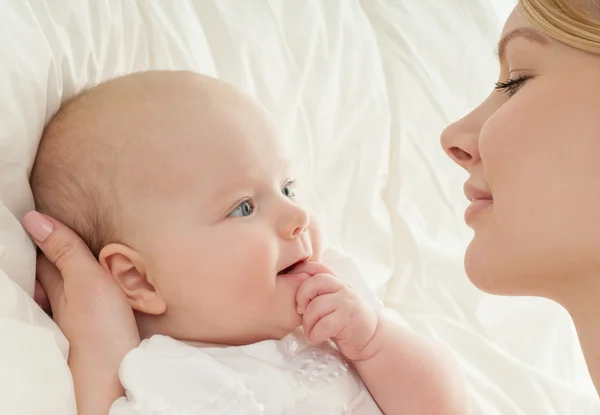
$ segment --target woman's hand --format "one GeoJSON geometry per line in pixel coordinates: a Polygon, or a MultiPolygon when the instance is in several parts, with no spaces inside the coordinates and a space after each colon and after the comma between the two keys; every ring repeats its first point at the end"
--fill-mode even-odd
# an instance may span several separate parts
{"type": "MultiPolygon", "coordinates": [[[[37,278],[46,294],[52,311],[53,318],[70,342],[69,365],[73,375],[78,411],[79,415],[96,414],[106,415],[113,401],[124,394],[118,378],[118,368],[125,354],[139,345],[140,338],[133,312],[125,295],[109,273],[104,270],[81,239],[71,230],[57,221],[34,211],[27,214],[21,222],[44,254],[39,256],[36,270],[37,278]]],[[[37,302],[44,300],[38,289],[37,302]]]]}

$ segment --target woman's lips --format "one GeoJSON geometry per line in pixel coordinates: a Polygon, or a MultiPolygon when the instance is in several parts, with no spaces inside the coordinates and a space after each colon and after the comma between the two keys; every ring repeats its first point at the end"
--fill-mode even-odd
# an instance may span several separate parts
{"type": "Polygon", "coordinates": [[[475,219],[479,215],[493,205],[493,199],[473,199],[470,204],[466,209],[464,214],[464,218],[467,225],[470,225],[475,219]]]}
{"type": "Polygon", "coordinates": [[[476,216],[477,216],[488,208],[493,204],[493,197],[490,191],[486,190],[487,189],[475,185],[476,179],[471,179],[464,184],[464,193],[466,197],[471,203],[467,208],[464,215],[465,221],[469,226],[476,216]]]}

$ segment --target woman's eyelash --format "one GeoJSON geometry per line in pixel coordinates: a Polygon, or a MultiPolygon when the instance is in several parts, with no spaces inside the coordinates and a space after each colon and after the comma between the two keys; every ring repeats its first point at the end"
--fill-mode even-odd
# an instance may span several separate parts
{"type": "Polygon", "coordinates": [[[515,95],[518,91],[530,77],[520,76],[518,78],[506,81],[507,82],[496,82],[495,89],[502,91],[507,94],[509,98],[515,95]]]}

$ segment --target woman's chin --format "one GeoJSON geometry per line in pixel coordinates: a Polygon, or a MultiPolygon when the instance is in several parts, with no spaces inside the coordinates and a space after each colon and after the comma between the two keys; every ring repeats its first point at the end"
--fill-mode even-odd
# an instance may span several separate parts
{"type": "Polygon", "coordinates": [[[504,253],[496,249],[490,249],[484,250],[473,241],[466,250],[464,261],[465,271],[471,283],[481,291],[489,294],[507,296],[527,296],[550,297],[547,288],[552,277],[551,273],[538,268],[530,262],[523,261],[523,257],[504,253]]]}
{"type": "Polygon", "coordinates": [[[497,252],[478,246],[475,240],[469,245],[466,251],[464,261],[465,272],[471,283],[481,291],[489,294],[498,295],[526,295],[522,293],[521,281],[515,277],[514,270],[511,270],[506,261],[497,261],[497,252]]]}

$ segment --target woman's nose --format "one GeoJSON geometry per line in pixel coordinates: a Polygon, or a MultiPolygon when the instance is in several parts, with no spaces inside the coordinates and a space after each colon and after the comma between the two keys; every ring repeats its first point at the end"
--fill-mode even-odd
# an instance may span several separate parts
{"type": "Polygon", "coordinates": [[[441,145],[448,156],[457,164],[467,170],[472,166],[480,162],[479,145],[479,129],[469,123],[469,119],[466,117],[450,125],[442,132],[441,139],[441,145]]]}

